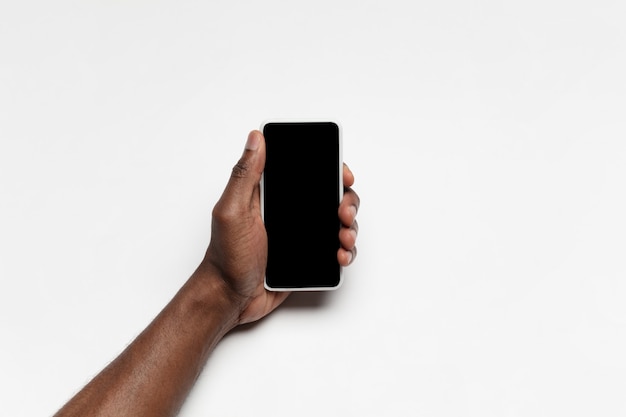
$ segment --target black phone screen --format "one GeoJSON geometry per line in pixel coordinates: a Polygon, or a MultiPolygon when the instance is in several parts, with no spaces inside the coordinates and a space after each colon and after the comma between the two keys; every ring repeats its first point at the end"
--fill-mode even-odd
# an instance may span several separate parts
{"type": "Polygon", "coordinates": [[[338,234],[340,227],[338,208],[340,201],[340,175],[342,175],[339,126],[332,122],[272,123],[265,124],[263,128],[266,144],[266,161],[263,179],[263,212],[268,241],[268,256],[265,281],[268,288],[285,289],[322,289],[336,287],[340,284],[341,268],[337,260],[337,251],[340,246],[338,234]]]}

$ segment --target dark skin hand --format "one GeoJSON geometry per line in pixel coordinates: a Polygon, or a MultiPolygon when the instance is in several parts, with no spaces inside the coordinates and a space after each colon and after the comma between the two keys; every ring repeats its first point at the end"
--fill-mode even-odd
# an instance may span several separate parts
{"type": "MultiPolygon", "coordinates": [[[[213,210],[211,240],[203,261],[175,296],[146,329],[109,365],[71,399],[55,416],[59,417],[80,416],[175,416],[200,373],[210,353],[223,336],[238,325],[258,320],[270,313],[289,296],[289,292],[271,292],[264,289],[263,280],[267,256],[267,239],[261,215],[259,183],[265,162],[265,142],[261,131],[252,131],[249,135],[243,155],[233,169],[230,179],[220,199],[213,210]]],[[[336,255],[341,266],[348,266],[356,256],[356,239],[358,231],[356,216],[360,203],[358,195],[351,189],[355,179],[352,173],[344,164],[343,175],[345,191],[338,213],[342,226],[339,232],[341,247],[336,255]]]]}

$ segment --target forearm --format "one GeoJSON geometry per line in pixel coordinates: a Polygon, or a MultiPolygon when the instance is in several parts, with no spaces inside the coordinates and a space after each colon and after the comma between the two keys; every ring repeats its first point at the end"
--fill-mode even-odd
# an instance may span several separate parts
{"type": "Polygon", "coordinates": [[[237,324],[239,313],[237,306],[228,299],[219,279],[209,271],[198,270],[154,320],[123,352],[60,410],[55,417],[85,416],[172,416],[176,414],[204,365],[209,354],[220,339],[237,324]]]}

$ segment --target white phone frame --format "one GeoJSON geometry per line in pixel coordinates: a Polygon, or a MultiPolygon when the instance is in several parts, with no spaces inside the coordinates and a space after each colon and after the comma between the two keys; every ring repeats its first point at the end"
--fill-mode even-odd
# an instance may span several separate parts
{"type": "MultiPolygon", "coordinates": [[[[317,118],[313,119],[265,119],[259,128],[262,133],[266,124],[273,123],[334,123],[338,128],[339,138],[338,142],[339,164],[338,168],[339,172],[339,184],[338,188],[340,205],[343,198],[344,191],[343,180],[343,129],[340,123],[336,120],[332,118],[317,118]]],[[[339,265],[339,280],[337,286],[327,287],[308,287],[286,288],[269,287],[264,273],[264,287],[269,291],[279,292],[326,291],[332,291],[341,287],[344,280],[343,266],[339,265]]],[[[264,172],[261,177],[260,186],[260,204],[262,218],[264,222],[264,172]]]]}

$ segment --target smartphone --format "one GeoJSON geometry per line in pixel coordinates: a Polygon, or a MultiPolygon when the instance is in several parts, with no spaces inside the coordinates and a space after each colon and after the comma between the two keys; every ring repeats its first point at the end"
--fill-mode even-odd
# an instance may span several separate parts
{"type": "Polygon", "coordinates": [[[337,252],[340,246],[339,237],[340,224],[338,209],[343,193],[342,135],[340,125],[334,121],[267,121],[261,127],[266,143],[266,162],[261,181],[261,204],[268,242],[268,256],[265,277],[265,288],[272,291],[320,291],[337,289],[341,285],[343,273],[337,259],[337,252]]]}

